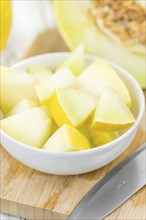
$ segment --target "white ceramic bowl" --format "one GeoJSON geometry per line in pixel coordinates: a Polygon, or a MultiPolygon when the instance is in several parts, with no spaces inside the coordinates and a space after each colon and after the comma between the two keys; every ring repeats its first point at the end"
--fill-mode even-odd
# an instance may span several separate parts
{"type": "MultiPolygon", "coordinates": [[[[118,73],[120,77],[124,80],[129,90],[132,100],[132,110],[136,118],[136,121],[134,125],[120,137],[113,141],[100,147],[95,148],[83,151],[71,152],[47,152],[46,150],[40,149],[35,148],[22,143],[14,139],[8,135],[3,131],[1,131],[1,142],[4,148],[15,158],[24,164],[30,167],[43,172],[47,173],[63,175],[68,175],[79,174],[87,172],[92,171],[99,168],[104,166],[112,161],[120,155],[128,146],[133,139],[136,133],[143,115],[144,111],[144,98],[143,93],[139,85],[135,79],[126,71],[117,65],[107,61],[118,73]]],[[[68,53],[51,53],[49,54],[41,55],[27,59],[18,63],[13,66],[13,68],[24,69],[28,68],[30,66],[49,66],[52,70],[59,65],[68,55],[68,53]]],[[[87,61],[91,61],[97,59],[97,57],[90,56],[86,56],[87,61]]]]}

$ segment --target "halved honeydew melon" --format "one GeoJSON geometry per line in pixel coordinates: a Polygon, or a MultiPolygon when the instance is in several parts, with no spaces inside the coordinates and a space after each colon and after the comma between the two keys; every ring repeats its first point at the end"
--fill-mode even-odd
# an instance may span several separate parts
{"type": "Polygon", "coordinates": [[[48,100],[52,94],[55,89],[60,88],[75,88],[76,86],[76,78],[69,68],[65,68],[52,75],[46,82],[43,82],[35,87],[36,92],[41,103],[47,104],[48,100]]]}
{"type": "Polygon", "coordinates": [[[63,152],[70,151],[76,151],[90,149],[90,146],[87,139],[76,129],[71,126],[65,125],[64,125],[58,129],[48,140],[45,144],[43,148],[49,151],[59,151],[63,152]]]}
{"type": "Polygon", "coordinates": [[[6,117],[13,115],[23,112],[35,107],[39,107],[39,103],[33,100],[29,99],[23,99],[19,101],[11,110],[11,112],[10,110],[6,116],[8,116],[6,117]]]}
{"type": "Polygon", "coordinates": [[[99,100],[93,119],[91,123],[91,128],[95,128],[99,130],[100,131],[117,131],[127,129],[133,125],[135,121],[134,115],[132,113],[128,107],[123,101],[116,91],[109,87],[106,87],[102,93],[99,100]]]}
{"type": "Polygon", "coordinates": [[[89,116],[94,110],[96,106],[96,100],[90,95],[80,90],[74,89],[56,89],[50,98],[48,104],[49,104],[49,108],[51,111],[56,122],[58,126],[61,126],[65,124],[70,125],[76,127],[81,125],[89,116]]]}
{"type": "Polygon", "coordinates": [[[41,82],[46,81],[48,78],[49,80],[49,78],[53,73],[49,68],[45,67],[30,67],[26,70],[33,75],[41,82]]]}
{"type": "Polygon", "coordinates": [[[7,134],[11,136],[17,140],[22,142],[22,143],[30,145],[35,147],[40,148],[42,147],[49,137],[51,133],[51,119],[39,108],[34,108],[24,112],[20,113],[1,120],[1,127],[7,134]]]}
{"type": "Polygon", "coordinates": [[[98,99],[103,90],[107,85],[116,90],[126,104],[130,106],[131,104],[131,100],[129,92],[126,86],[122,80],[120,78],[114,69],[108,64],[98,59],[85,68],[78,78],[78,80],[79,88],[88,92],[98,97],[98,99]]]}
{"type": "Polygon", "coordinates": [[[136,52],[138,45],[133,45],[133,46],[117,42],[111,38],[103,32],[98,29],[90,16],[88,12],[91,2],[90,0],[83,1],[81,0],[77,1],[71,0],[70,1],[62,0],[61,1],[55,0],[54,3],[55,12],[58,25],[60,32],[68,46],[72,49],[76,48],[80,43],[84,43],[85,47],[85,52],[91,54],[100,56],[100,57],[108,59],[118,64],[128,70],[138,81],[143,88],[146,88],[145,71],[145,53],[136,52]],[[134,52],[133,50],[130,48],[134,48],[134,52]]]}
{"type": "Polygon", "coordinates": [[[81,45],[79,46],[69,55],[67,59],[65,59],[61,65],[57,68],[57,72],[58,71],[66,67],[69,67],[74,74],[76,76],[77,76],[82,72],[85,67],[85,60],[84,51],[84,47],[85,46],[81,45]]]}
{"type": "Polygon", "coordinates": [[[35,77],[26,72],[19,70],[17,70],[2,66],[0,70],[0,79],[1,95],[0,93],[1,98],[0,107],[4,114],[8,113],[11,109],[15,105],[21,100],[25,98],[31,99],[35,101],[38,101],[38,98],[34,88],[39,82],[35,77]]]}

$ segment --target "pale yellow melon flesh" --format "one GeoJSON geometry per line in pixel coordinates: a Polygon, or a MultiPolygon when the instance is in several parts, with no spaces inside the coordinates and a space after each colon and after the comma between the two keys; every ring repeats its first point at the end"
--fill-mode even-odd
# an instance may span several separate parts
{"type": "Polygon", "coordinates": [[[30,67],[26,70],[33,75],[41,82],[43,82],[47,80],[48,78],[49,80],[49,77],[54,73],[47,67],[43,67],[37,66],[39,67],[30,67]]]}
{"type": "Polygon", "coordinates": [[[83,45],[81,45],[77,47],[63,62],[57,69],[57,71],[58,71],[66,67],[69,67],[74,74],[76,76],[80,75],[80,74],[83,70],[85,67],[85,62],[84,49],[83,45]]]}
{"type": "Polygon", "coordinates": [[[6,116],[8,117],[9,116],[17,114],[28,110],[35,107],[39,107],[39,103],[33,100],[29,99],[23,99],[17,103],[6,116]]]}
{"type": "Polygon", "coordinates": [[[90,144],[91,147],[94,147],[95,146],[93,142],[92,138],[87,125],[85,122],[82,126],[78,127],[78,129],[87,139],[90,144]]]}
{"type": "Polygon", "coordinates": [[[39,108],[32,108],[32,109],[9,117],[2,120],[1,121],[1,127],[6,133],[14,138],[19,141],[20,141],[25,144],[39,148],[41,148],[50,136],[52,127],[51,123],[51,119],[39,108]]]}
{"type": "Polygon", "coordinates": [[[41,110],[42,110],[46,113],[48,117],[52,119],[53,117],[53,116],[50,110],[49,109],[48,104],[43,104],[40,106],[41,110]]]}
{"type": "Polygon", "coordinates": [[[50,109],[55,120],[58,126],[62,126],[64,124],[70,125],[76,127],[80,126],[89,116],[94,110],[96,106],[96,100],[92,96],[87,93],[80,90],[74,89],[56,89],[50,98],[48,102],[49,106],[49,110],[50,109]]]}
{"type": "Polygon", "coordinates": [[[42,104],[46,104],[48,101],[54,90],[58,88],[72,88],[76,87],[76,78],[72,72],[69,68],[65,68],[52,75],[47,81],[41,83],[35,87],[36,92],[40,101],[42,104]]]}
{"type": "Polygon", "coordinates": [[[48,140],[45,144],[43,148],[49,151],[59,151],[63,152],[68,151],[76,151],[90,149],[90,146],[87,139],[76,129],[72,127],[67,125],[64,125],[58,129],[48,140]]]}
{"type": "Polygon", "coordinates": [[[95,128],[99,130],[100,131],[115,131],[127,129],[134,124],[135,120],[134,116],[128,107],[123,101],[116,91],[109,87],[106,87],[102,93],[99,100],[93,119],[91,124],[91,128],[95,128]]]}
{"type": "Polygon", "coordinates": [[[46,113],[44,114],[48,114],[47,115],[52,121],[52,129],[51,134],[53,134],[59,127],[56,123],[50,110],[49,111],[49,106],[47,104],[45,105],[46,104],[40,106],[41,111],[42,110],[46,113]]]}
{"type": "Polygon", "coordinates": [[[97,129],[92,129],[90,130],[89,131],[89,132],[92,138],[93,143],[95,147],[98,146],[100,146],[108,143],[114,140],[119,137],[119,133],[117,132],[102,132],[97,129]]]}
{"type": "Polygon", "coordinates": [[[78,82],[79,88],[88,92],[96,96],[97,96],[98,99],[100,95],[106,86],[110,86],[112,88],[116,90],[126,104],[130,106],[131,104],[131,100],[129,92],[125,84],[120,78],[114,69],[108,64],[99,59],[97,59],[97,60],[93,62],[88,66],[84,70],[80,75],[78,78],[78,82]]]}
{"type": "Polygon", "coordinates": [[[4,118],[4,114],[0,109],[0,120],[4,118]]]}
{"type": "Polygon", "coordinates": [[[89,0],[84,1],[80,0],[79,1],[69,0],[71,1],[63,0],[59,1],[55,0],[54,5],[57,23],[59,28],[60,32],[68,46],[72,49],[76,48],[80,43],[84,43],[85,47],[85,52],[91,54],[100,56],[100,57],[108,59],[118,64],[128,70],[138,81],[143,88],[146,88],[145,71],[146,71],[145,66],[145,54],[139,54],[133,52],[125,46],[112,40],[104,34],[98,30],[96,26],[90,17],[88,11],[91,1],[89,0]]]}
{"type": "Polygon", "coordinates": [[[1,95],[0,93],[1,99],[0,106],[5,115],[7,113],[11,110],[11,108],[15,105],[21,100],[25,98],[31,99],[35,101],[38,101],[38,98],[34,88],[39,82],[36,78],[30,75],[29,73],[19,70],[12,69],[8,67],[4,67],[2,66],[0,70],[0,79],[1,95]]]}

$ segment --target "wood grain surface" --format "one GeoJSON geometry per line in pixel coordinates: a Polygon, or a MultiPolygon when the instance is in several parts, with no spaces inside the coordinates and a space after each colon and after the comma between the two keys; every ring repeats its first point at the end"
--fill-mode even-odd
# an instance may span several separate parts
{"type": "MultiPolygon", "coordinates": [[[[98,170],[85,174],[73,176],[60,176],[45,174],[34,170],[22,164],[13,158],[1,147],[0,151],[1,163],[0,175],[1,179],[0,183],[1,185],[1,194],[0,203],[1,201],[0,211],[34,220],[55,220],[66,219],[84,195],[108,172],[130,154],[135,151],[136,148],[146,140],[145,125],[145,118],[143,117],[140,127],[132,143],[124,153],[110,164],[98,170]]],[[[134,195],[121,206],[106,218],[106,220],[142,220],[146,219],[146,188],[143,188],[134,195]]],[[[56,51],[64,51],[68,50],[57,31],[55,30],[51,30],[43,33],[37,38],[32,46],[23,58],[38,54],[56,51]]]]}

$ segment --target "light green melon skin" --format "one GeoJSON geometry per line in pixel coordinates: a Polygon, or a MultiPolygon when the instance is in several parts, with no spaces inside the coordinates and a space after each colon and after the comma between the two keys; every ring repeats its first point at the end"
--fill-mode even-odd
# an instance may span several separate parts
{"type": "Polygon", "coordinates": [[[81,42],[85,44],[85,49],[86,53],[90,54],[97,55],[103,58],[108,59],[118,64],[127,70],[137,79],[142,88],[146,88],[146,84],[145,71],[146,71],[145,64],[145,55],[141,55],[139,54],[133,53],[125,47],[120,45],[120,44],[115,42],[97,30],[97,28],[91,20],[90,20],[86,9],[88,8],[89,0],[80,1],[69,0],[71,1],[61,0],[62,1],[55,0],[54,3],[56,18],[60,32],[68,46],[72,49],[78,46],[81,42]]]}

